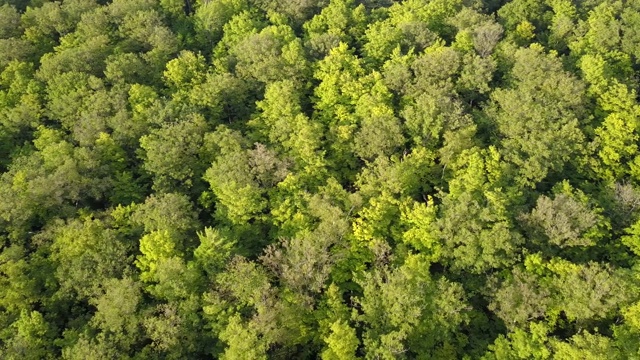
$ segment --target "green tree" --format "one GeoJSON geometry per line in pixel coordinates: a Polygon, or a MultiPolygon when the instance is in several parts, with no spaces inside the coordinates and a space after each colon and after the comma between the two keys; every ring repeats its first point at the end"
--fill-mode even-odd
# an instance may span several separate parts
{"type": "Polygon", "coordinates": [[[176,90],[183,90],[203,82],[206,66],[204,57],[200,54],[196,54],[190,51],[182,51],[177,58],[176,58],[166,63],[166,69],[163,74],[166,84],[175,91],[176,90]]]}
{"type": "Polygon", "coordinates": [[[180,121],[165,124],[160,128],[140,138],[140,146],[144,151],[144,168],[154,176],[154,183],[153,187],[156,191],[163,192],[175,191],[177,189],[189,190],[193,187],[200,188],[201,178],[210,159],[203,151],[204,137],[208,127],[202,116],[194,115],[180,121]]]}
{"type": "Polygon", "coordinates": [[[149,70],[140,55],[136,53],[123,53],[119,54],[113,54],[108,56],[105,61],[105,71],[104,69],[105,79],[113,84],[128,83],[138,83],[143,84],[147,82],[147,79],[151,77],[149,70]]]}
{"type": "MultiPolygon", "coordinates": [[[[150,68],[152,74],[160,78],[167,62],[178,52],[180,45],[179,40],[173,32],[164,24],[162,14],[147,5],[140,8],[127,9],[126,7],[118,10],[123,18],[122,22],[118,28],[118,35],[124,39],[119,46],[127,52],[139,52],[146,63],[150,68]]],[[[141,5],[135,3],[129,6],[141,5]]],[[[118,3],[119,7],[123,4],[118,3]]],[[[115,11],[115,7],[111,11],[115,11]]]]}
{"type": "Polygon", "coordinates": [[[422,147],[415,146],[410,153],[406,153],[402,156],[395,154],[389,157],[381,156],[366,165],[357,176],[355,183],[361,195],[366,199],[376,196],[386,192],[395,196],[410,197],[414,199],[418,199],[431,192],[441,170],[435,162],[437,154],[422,147]]]}
{"type": "Polygon", "coordinates": [[[436,44],[426,50],[425,54],[414,59],[407,67],[410,80],[405,82],[400,90],[402,94],[402,109],[400,113],[404,121],[407,131],[415,146],[422,146],[433,150],[440,149],[441,160],[445,165],[450,164],[451,160],[459,156],[461,151],[473,145],[476,127],[459,96],[456,90],[456,80],[461,69],[462,61],[462,54],[453,48],[445,47],[440,44],[436,44]]]}
{"type": "Polygon", "coordinates": [[[341,42],[348,44],[360,43],[361,39],[364,34],[367,22],[367,14],[364,6],[351,0],[331,0],[328,5],[323,8],[321,12],[308,21],[303,25],[308,37],[308,46],[314,55],[319,56],[328,54],[330,50],[341,42]]]}
{"type": "Polygon", "coordinates": [[[142,300],[139,283],[128,277],[120,279],[114,278],[106,280],[102,285],[102,292],[90,301],[96,306],[96,312],[91,321],[100,328],[113,334],[122,341],[125,341],[127,336],[137,337],[138,325],[137,312],[142,300]]]}
{"type": "Polygon", "coordinates": [[[386,269],[364,275],[360,283],[363,289],[363,296],[356,300],[362,308],[362,314],[354,318],[366,324],[362,339],[367,358],[377,358],[392,359],[400,357],[405,358],[415,355],[441,357],[456,357],[457,340],[455,335],[456,329],[467,321],[464,292],[459,284],[452,283],[444,279],[435,280],[429,275],[428,264],[419,256],[412,256],[407,258],[404,265],[396,269],[386,269]]]}
{"type": "Polygon", "coordinates": [[[37,126],[42,115],[42,85],[34,77],[33,65],[27,63],[14,61],[8,64],[0,74],[0,136],[3,140],[3,144],[0,148],[0,153],[4,154],[5,160],[1,162],[2,166],[8,165],[9,155],[14,149],[27,139],[29,131],[37,126]]]}
{"type": "Polygon", "coordinates": [[[387,60],[394,49],[399,48],[405,53],[414,50],[420,52],[443,38],[451,38],[455,30],[447,24],[447,20],[458,12],[462,7],[462,1],[433,1],[426,3],[419,1],[407,1],[402,3],[394,3],[388,10],[388,18],[381,21],[372,21],[366,32],[366,42],[363,46],[366,61],[376,64],[382,64],[387,60]]]}
{"type": "Polygon", "coordinates": [[[488,351],[483,358],[487,360],[500,359],[547,359],[551,358],[551,352],[548,347],[547,343],[550,330],[546,324],[542,323],[530,322],[526,330],[518,329],[509,333],[508,336],[500,335],[493,344],[489,345],[488,351]]]}
{"type": "Polygon", "coordinates": [[[18,245],[12,245],[4,248],[0,254],[0,273],[2,277],[0,281],[0,305],[4,309],[3,312],[4,317],[9,318],[18,314],[23,310],[29,310],[39,297],[37,276],[33,273],[37,268],[31,263],[28,255],[23,247],[18,245]]]}
{"type": "Polygon", "coordinates": [[[619,179],[632,172],[630,167],[637,150],[635,140],[637,136],[637,125],[635,120],[636,114],[640,113],[640,108],[634,99],[636,95],[634,89],[624,84],[627,77],[615,69],[615,65],[600,54],[587,54],[580,58],[579,64],[583,77],[589,86],[588,93],[594,98],[597,105],[596,114],[603,119],[601,124],[594,131],[596,136],[592,145],[597,151],[598,156],[591,160],[592,166],[597,175],[605,181],[612,182],[619,179]]]}
{"type": "Polygon", "coordinates": [[[529,272],[516,267],[500,284],[493,294],[492,299],[489,305],[489,309],[499,317],[510,330],[519,329],[526,329],[527,325],[534,321],[543,319],[550,309],[552,299],[550,297],[552,289],[544,280],[529,272]]]}
{"type": "Polygon", "coordinates": [[[254,107],[251,88],[249,82],[241,79],[229,73],[217,74],[208,73],[203,83],[195,85],[190,89],[188,96],[190,103],[197,107],[200,113],[203,114],[209,123],[225,122],[230,124],[238,120],[243,121],[253,112],[254,107]]]}
{"type": "MultiPolygon", "coordinates": [[[[533,241],[542,234],[549,243],[562,248],[576,246],[595,246],[600,239],[606,238],[607,230],[610,226],[606,218],[601,215],[602,209],[592,208],[589,204],[589,198],[579,190],[574,190],[568,182],[563,182],[555,186],[556,196],[552,199],[544,195],[539,197],[533,210],[522,218],[534,228],[530,236],[533,241]]],[[[549,247],[545,244],[545,248],[549,247]]]]}
{"type": "Polygon", "coordinates": [[[609,319],[613,317],[619,307],[629,304],[630,300],[636,291],[636,287],[630,284],[625,269],[614,269],[609,265],[592,262],[582,265],[573,264],[565,260],[558,260],[550,262],[547,266],[554,274],[551,280],[554,288],[554,307],[563,311],[569,319],[581,322],[600,319],[609,319]]]}
{"type": "Polygon", "coordinates": [[[178,193],[165,193],[167,194],[152,195],[146,199],[144,203],[134,208],[134,212],[131,217],[134,223],[142,225],[147,233],[158,230],[165,230],[173,232],[177,234],[187,234],[194,231],[197,226],[197,215],[193,209],[193,206],[187,197],[178,193]]]}
{"type": "Polygon", "coordinates": [[[153,313],[142,321],[145,331],[151,342],[140,354],[144,357],[161,357],[169,359],[181,359],[186,357],[191,358],[204,352],[207,343],[213,340],[208,337],[206,333],[198,331],[202,325],[198,317],[199,303],[196,299],[189,299],[179,302],[173,302],[156,306],[153,313]]]}
{"type": "Polygon", "coordinates": [[[65,129],[72,132],[75,139],[83,145],[93,143],[99,136],[100,132],[106,132],[108,128],[108,118],[114,114],[113,104],[102,80],[94,76],[79,72],[66,72],[49,79],[46,90],[46,114],[49,118],[59,121],[65,129]]]}
{"type": "Polygon", "coordinates": [[[231,257],[234,252],[235,242],[227,240],[220,232],[215,229],[206,226],[203,231],[198,233],[198,237],[201,243],[193,250],[194,259],[197,265],[206,272],[209,277],[215,276],[225,268],[227,262],[231,257]]]}
{"type": "Polygon", "coordinates": [[[136,266],[141,270],[141,280],[145,282],[153,282],[157,277],[157,272],[165,260],[175,257],[182,257],[181,245],[178,239],[175,239],[168,230],[157,230],[143,236],[140,240],[140,250],[141,254],[136,261],[136,266]]]}
{"type": "Polygon", "coordinates": [[[254,80],[265,84],[271,82],[289,79],[289,80],[300,81],[305,78],[309,67],[302,44],[291,28],[285,25],[267,26],[259,32],[242,38],[230,51],[236,63],[235,68],[236,73],[242,78],[254,80]]]}
{"type": "Polygon", "coordinates": [[[75,214],[78,205],[82,206],[91,200],[104,199],[104,193],[110,186],[109,178],[100,173],[94,154],[86,148],[74,148],[72,144],[65,140],[62,132],[40,126],[34,141],[35,149],[25,152],[14,160],[9,170],[2,174],[0,192],[6,200],[0,208],[0,218],[9,224],[4,229],[19,238],[33,226],[41,226],[54,217],[75,214]]]}
{"type": "Polygon", "coordinates": [[[243,323],[239,316],[235,316],[230,319],[229,324],[220,336],[222,340],[227,342],[228,346],[220,357],[225,360],[237,359],[248,360],[252,359],[263,360],[267,360],[267,353],[268,345],[264,340],[260,338],[258,333],[253,326],[243,323]]]}
{"type": "Polygon", "coordinates": [[[580,127],[580,121],[586,118],[584,91],[584,84],[562,68],[560,60],[553,54],[545,54],[540,46],[533,46],[526,49],[521,49],[515,52],[515,64],[511,73],[511,87],[495,90],[492,94],[492,103],[489,112],[501,135],[502,153],[505,159],[520,168],[517,178],[519,183],[532,186],[554,173],[563,173],[565,166],[584,151],[584,135],[580,127]]]}
{"type": "Polygon", "coordinates": [[[80,299],[85,299],[97,295],[104,280],[121,276],[130,268],[133,259],[128,255],[132,249],[119,235],[116,230],[110,229],[100,220],[88,218],[83,221],[75,220],[65,224],[60,224],[53,229],[55,235],[51,247],[50,259],[56,264],[56,277],[60,285],[60,294],[65,297],[76,297],[80,299]]]}
{"type": "Polygon", "coordinates": [[[46,359],[53,358],[52,354],[53,352],[51,340],[52,334],[51,325],[47,323],[42,314],[37,311],[31,311],[23,310],[20,315],[19,319],[12,324],[13,335],[4,342],[2,352],[7,359],[46,359]]]}
{"type": "Polygon", "coordinates": [[[391,94],[382,81],[380,74],[373,74],[375,83],[372,84],[368,94],[363,95],[356,104],[355,110],[355,114],[359,121],[360,127],[354,136],[354,151],[361,159],[370,160],[383,156],[389,156],[398,151],[403,147],[405,141],[400,122],[395,116],[391,102],[391,94]]]}
{"type": "Polygon", "coordinates": [[[346,256],[347,244],[343,239],[349,233],[349,223],[345,218],[344,212],[329,199],[325,197],[317,196],[310,198],[308,211],[310,215],[318,219],[317,227],[305,229],[294,237],[282,239],[279,243],[268,246],[261,258],[263,264],[277,276],[282,285],[295,292],[307,302],[314,302],[315,295],[325,289],[327,282],[334,270],[336,264],[346,256]]]}
{"type": "Polygon", "coordinates": [[[233,16],[238,14],[243,11],[248,10],[249,2],[242,0],[226,0],[222,1],[207,1],[199,2],[194,14],[194,27],[196,39],[202,48],[212,48],[218,40],[223,36],[223,28],[226,23],[230,21],[233,16]]]}
{"type": "Polygon", "coordinates": [[[18,11],[12,4],[4,3],[0,8],[0,28],[0,39],[7,39],[21,35],[20,13],[18,11]]]}
{"type": "Polygon", "coordinates": [[[618,350],[612,340],[608,337],[590,333],[586,331],[571,337],[570,342],[561,342],[559,341],[554,344],[555,351],[554,358],[559,359],[572,359],[579,358],[592,360],[605,358],[612,359],[619,359],[624,357],[622,353],[618,350]]]}
{"type": "Polygon", "coordinates": [[[331,334],[324,340],[327,344],[327,349],[322,354],[322,360],[349,360],[356,359],[355,354],[359,344],[360,343],[356,335],[356,332],[348,323],[337,321],[331,326],[331,334]]]}
{"type": "Polygon", "coordinates": [[[501,268],[512,265],[516,262],[520,248],[525,239],[515,230],[509,214],[510,207],[518,203],[520,195],[517,190],[504,187],[505,180],[509,179],[509,170],[494,147],[484,150],[473,149],[462,154],[453,178],[449,182],[449,193],[443,196],[438,220],[439,234],[444,243],[444,253],[455,271],[463,270],[479,273],[495,268],[501,268]]]}
{"type": "Polygon", "coordinates": [[[206,171],[204,176],[217,200],[216,215],[221,219],[236,225],[244,224],[251,219],[259,218],[266,204],[263,194],[264,190],[260,188],[252,175],[246,151],[247,145],[246,141],[239,132],[233,131],[221,125],[214,133],[209,134],[205,139],[213,149],[212,153],[217,154],[215,160],[206,171]]]}
{"type": "Polygon", "coordinates": [[[321,127],[311,121],[302,111],[300,90],[296,88],[295,82],[286,80],[269,84],[266,89],[263,100],[257,103],[258,108],[262,111],[259,117],[250,121],[249,125],[256,129],[261,138],[278,147],[281,152],[291,156],[299,167],[323,162],[322,155],[319,150],[321,146],[321,127]]]}

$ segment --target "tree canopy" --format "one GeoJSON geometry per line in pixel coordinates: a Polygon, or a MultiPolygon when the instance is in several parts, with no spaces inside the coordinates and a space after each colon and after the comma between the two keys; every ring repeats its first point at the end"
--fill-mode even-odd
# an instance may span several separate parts
{"type": "Polygon", "coordinates": [[[640,0],[183,0],[0,0],[0,358],[13,359],[592,359],[635,359],[640,357],[640,5],[640,0]]]}

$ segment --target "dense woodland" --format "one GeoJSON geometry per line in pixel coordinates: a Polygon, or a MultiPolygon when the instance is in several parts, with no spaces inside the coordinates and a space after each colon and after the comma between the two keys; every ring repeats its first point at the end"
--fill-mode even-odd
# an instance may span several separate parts
{"type": "Polygon", "coordinates": [[[405,0],[113,0],[1,0],[0,17],[0,357],[4,359],[552,359],[640,359],[640,0],[405,0]]]}

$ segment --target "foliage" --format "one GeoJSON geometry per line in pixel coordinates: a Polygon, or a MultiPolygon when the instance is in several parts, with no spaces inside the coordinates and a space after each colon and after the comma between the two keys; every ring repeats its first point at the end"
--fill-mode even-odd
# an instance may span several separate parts
{"type": "Polygon", "coordinates": [[[0,2],[0,355],[8,359],[289,359],[635,359],[640,353],[640,81],[640,1],[604,0],[405,0],[12,0],[0,2]]]}

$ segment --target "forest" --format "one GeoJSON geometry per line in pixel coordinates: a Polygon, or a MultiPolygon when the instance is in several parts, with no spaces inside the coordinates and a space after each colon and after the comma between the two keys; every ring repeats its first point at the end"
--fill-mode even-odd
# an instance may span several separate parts
{"type": "Polygon", "coordinates": [[[0,0],[0,359],[220,359],[224,360],[287,359],[353,360],[358,359],[531,359],[640,360],[640,0],[0,0]]]}

